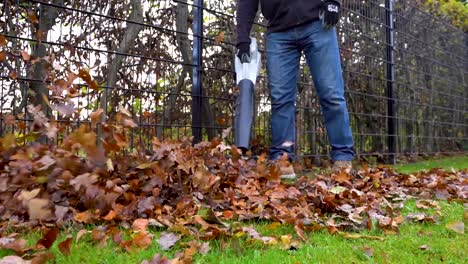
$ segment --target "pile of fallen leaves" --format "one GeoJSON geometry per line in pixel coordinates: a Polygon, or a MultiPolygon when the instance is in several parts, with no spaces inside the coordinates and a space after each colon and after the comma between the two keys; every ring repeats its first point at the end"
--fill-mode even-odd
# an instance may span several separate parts
{"type": "MultiPolygon", "coordinates": [[[[300,240],[307,241],[305,232],[322,229],[348,237],[359,236],[348,232],[377,227],[391,233],[398,232],[398,226],[405,221],[437,221],[437,215],[416,214],[403,216],[400,209],[406,199],[417,198],[417,206],[423,208],[439,208],[436,199],[465,202],[468,195],[468,171],[444,171],[436,169],[411,175],[397,173],[386,167],[371,168],[364,165],[355,176],[345,173],[304,175],[297,182],[290,184],[280,183],[278,168],[269,166],[264,154],[256,159],[243,160],[234,146],[227,146],[222,138],[193,145],[190,140],[160,142],[156,137],[151,142],[152,152],[129,151],[129,130],[136,126],[126,111],[120,112],[115,123],[103,126],[106,137],[98,139],[94,129],[102,111],[93,112],[91,126],[81,126],[56,144],[29,143],[19,145],[15,136],[9,134],[0,140],[0,249],[11,249],[21,256],[41,264],[54,256],[48,250],[57,238],[58,228],[71,224],[79,229],[77,240],[86,235],[98,244],[105,244],[111,240],[123,250],[130,251],[147,248],[154,239],[148,228],[157,226],[166,230],[158,240],[162,249],[169,249],[183,237],[194,237],[194,241],[180,246],[186,249],[176,256],[176,263],[190,263],[195,254],[209,252],[208,241],[243,235],[259,243],[278,245],[288,248],[299,246],[300,240]],[[296,236],[266,237],[239,221],[269,219],[273,225],[289,224],[295,227],[296,236]],[[44,236],[35,246],[26,247],[26,241],[16,233],[8,234],[7,229],[19,230],[33,227],[43,228],[44,236]],[[91,232],[84,229],[86,224],[97,225],[91,232]]],[[[38,112],[31,108],[35,116],[34,133],[54,138],[60,129],[38,112]]],[[[70,237],[58,244],[62,254],[69,254],[72,241],[70,237]]],[[[158,254],[150,263],[165,263],[158,254]]]]}

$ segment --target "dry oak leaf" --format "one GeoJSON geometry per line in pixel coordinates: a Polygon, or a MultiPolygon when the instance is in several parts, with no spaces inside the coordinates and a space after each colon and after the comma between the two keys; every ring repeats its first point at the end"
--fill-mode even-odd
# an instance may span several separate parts
{"type": "Polygon", "coordinates": [[[176,244],[177,241],[180,240],[180,236],[177,235],[171,232],[162,232],[160,237],[158,240],[158,242],[162,250],[167,250],[169,249],[176,244]]]}
{"type": "Polygon", "coordinates": [[[446,228],[447,228],[455,232],[460,234],[464,234],[465,232],[464,222],[460,221],[456,221],[458,222],[453,222],[446,224],[446,228]]]}
{"type": "Polygon", "coordinates": [[[6,256],[0,259],[0,264],[31,264],[31,261],[24,260],[24,259],[18,256],[6,256]]]}
{"type": "Polygon", "coordinates": [[[36,246],[39,247],[45,247],[43,248],[49,249],[54,243],[58,235],[59,231],[57,228],[53,228],[48,230],[47,230],[43,237],[38,241],[36,246]]]}
{"type": "Polygon", "coordinates": [[[70,255],[71,246],[73,238],[71,237],[67,237],[67,239],[63,241],[58,244],[58,247],[61,253],[66,256],[70,255]]]}
{"type": "Polygon", "coordinates": [[[138,232],[146,232],[148,227],[149,221],[148,219],[138,218],[140,219],[137,219],[133,222],[132,227],[133,231],[138,232]]]}

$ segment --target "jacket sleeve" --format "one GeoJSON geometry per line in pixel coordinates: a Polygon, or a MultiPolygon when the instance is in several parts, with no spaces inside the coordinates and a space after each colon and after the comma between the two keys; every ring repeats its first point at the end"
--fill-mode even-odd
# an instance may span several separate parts
{"type": "Polygon", "coordinates": [[[236,15],[237,23],[237,45],[244,43],[251,43],[250,37],[250,33],[256,14],[258,10],[259,0],[237,0],[237,17],[236,15]]]}

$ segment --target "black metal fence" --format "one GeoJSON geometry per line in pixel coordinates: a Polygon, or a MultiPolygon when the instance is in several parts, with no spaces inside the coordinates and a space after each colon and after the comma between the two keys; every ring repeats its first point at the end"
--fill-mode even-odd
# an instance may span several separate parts
{"type": "MultiPolygon", "coordinates": [[[[232,125],[236,93],[233,60],[235,37],[235,19],[236,1],[214,0],[163,0],[159,1],[137,0],[72,0],[28,1],[4,0],[0,5],[0,26],[2,30],[0,42],[1,86],[0,135],[11,133],[25,137],[33,127],[32,106],[40,106],[47,111],[47,117],[58,124],[60,135],[81,124],[92,123],[92,113],[101,108],[106,116],[98,121],[112,120],[121,108],[128,109],[138,126],[131,132],[131,148],[149,146],[152,138],[175,139],[185,136],[193,136],[196,141],[220,136],[224,130],[232,125]]],[[[424,11],[421,1],[403,0],[380,0],[366,1],[344,0],[342,17],[338,28],[347,97],[356,148],[360,158],[372,157],[390,162],[407,156],[466,153],[468,149],[468,71],[468,35],[442,19],[424,11]]],[[[297,109],[297,150],[300,158],[317,163],[328,157],[328,145],[320,108],[309,70],[302,59],[298,88],[297,109]]],[[[269,121],[270,105],[264,66],[256,88],[256,113],[254,133],[252,138],[253,152],[264,152],[270,141],[269,121]]],[[[251,34],[258,39],[263,54],[265,45],[264,36],[266,23],[260,16],[251,34]]]]}

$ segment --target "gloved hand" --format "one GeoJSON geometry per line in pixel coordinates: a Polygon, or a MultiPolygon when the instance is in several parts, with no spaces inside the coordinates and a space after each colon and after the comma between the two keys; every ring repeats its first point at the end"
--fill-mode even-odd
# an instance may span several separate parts
{"type": "Polygon", "coordinates": [[[242,63],[249,63],[251,62],[250,45],[249,43],[240,43],[242,44],[238,45],[238,50],[237,55],[241,62],[242,63]]]}
{"type": "Polygon", "coordinates": [[[340,6],[338,2],[331,0],[324,0],[322,5],[320,9],[319,16],[322,22],[323,28],[326,30],[328,30],[335,26],[339,22],[340,16],[340,6]]]}

